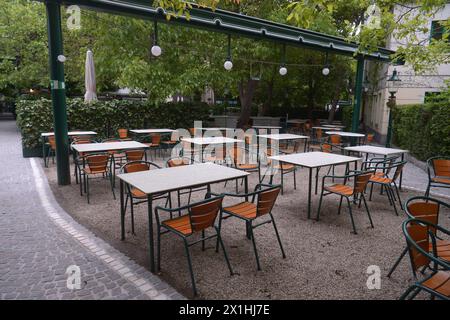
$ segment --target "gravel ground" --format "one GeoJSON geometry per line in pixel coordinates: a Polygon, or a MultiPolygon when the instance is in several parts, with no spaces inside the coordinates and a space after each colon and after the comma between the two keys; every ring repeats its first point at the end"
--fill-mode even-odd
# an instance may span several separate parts
{"type": "MultiPolygon", "coordinates": [[[[350,218],[344,205],[341,215],[337,215],[339,200],[337,196],[324,197],[320,222],[306,218],[307,198],[307,170],[299,168],[297,172],[297,190],[293,189],[293,175],[285,175],[285,194],[279,197],[273,211],[287,257],[282,258],[272,225],[268,224],[256,229],[255,235],[263,271],[257,271],[251,240],[246,240],[244,223],[236,218],[224,221],[222,235],[235,275],[230,277],[223,255],[214,251],[214,240],[208,243],[206,251],[202,253],[200,245],[194,246],[191,252],[200,299],[397,299],[413,280],[408,258],[404,259],[390,280],[386,276],[393,263],[405,246],[405,242],[400,225],[407,215],[400,210],[400,216],[396,216],[385,195],[380,195],[377,188],[372,202],[368,202],[375,228],[371,228],[364,209],[353,206],[358,235],[352,234],[350,218]],[[365,284],[369,275],[365,272],[370,265],[378,265],[381,270],[381,289],[369,290],[365,284]]],[[[45,169],[52,189],[60,205],[80,223],[143,266],[148,267],[146,204],[140,204],[135,210],[136,236],[132,235],[129,214],[126,218],[127,239],[120,242],[120,217],[119,200],[114,201],[107,180],[99,179],[91,183],[91,204],[87,205],[86,197],[80,197],[78,187],[75,183],[62,187],[57,186],[55,165],[45,169]]],[[[187,297],[192,297],[191,285],[183,243],[178,236],[162,235],[162,268],[160,276],[187,297]]],[[[225,189],[222,183],[213,186],[213,192],[234,191],[234,183],[229,183],[225,189]]],[[[400,193],[403,200],[420,194],[405,190],[400,193]]],[[[317,211],[319,196],[313,196],[313,217],[317,211]]],[[[444,213],[441,217],[441,224],[450,227],[448,216],[444,213]]],[[[252,174],[248,184],[253,188],[257,182],[256,174],[252,174]]],[[[193,200],[204,198],[204,193],[196,193],[193,200]]],[[[226,199],[225,204],[233,203],[233,199],[226,199]]],[[[335,174],[342,173],[341,169],[337,169],[335,174]]],[[[277,175],[275,183],[280,181],[277,175]]]]}

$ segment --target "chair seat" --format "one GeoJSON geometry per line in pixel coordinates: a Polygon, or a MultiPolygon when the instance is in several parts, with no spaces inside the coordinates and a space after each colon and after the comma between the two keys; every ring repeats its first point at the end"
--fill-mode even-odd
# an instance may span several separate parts
{"type": "Polygon", "coordinates": [[[254,170],[258,169],[258,165],[256,164],[238,164],[237,167],[238,169],[245,170],[254,170]]]}
{"type": "Polygon", "coordinates": [[[230,206],[222,208],[224,212],[233,214],[234,215],[241,217],[245,219],[252,219],[256,218],[257,214],[257,208],[256,204],[248,202],[243,202],[230,206]]]}
{"type": "Polygon", "coordinates": [[[380,172],[371,176],[370,180],[368,181],[371,182],[384,184],[388,184],[392,182],[392,179],[388,177],[387,177],[381,172],[380,172]]]}
{"type": "Polygon", "coordinates": [[[172,219],[163,221],[162,224],[164,226],[179,232],[183,234],[184,235],[188,235],[192,234],[192,232],[190,220],[189,215],[185,215],[172,219]]]}
{"type": "MultiPolygon", "coordinates": [[[[450,241],[442,240],[437,240],[436,244],[437,254],[438,257],[446,261],[450,261],[450,241]]],[[[433,246],[431,242],[429,245],[429,251],[432,252],[433,248],[433,246]]]]}
{"type": "Polygon", "coordinates": [[[90,174],[101,174],[108,173],[108,170],[107,169],[97,170],[92,170],[91,168],[87,167],[83,169],[84,172],[89,175],[90,174]]]}
{"type": "Polygon", "coordinates": [[[431,179],[432,181],[432,182],[444,184],[449,184],[450,186],[450,178],[444,178],[436,177],[431,179]]]}
{"type": "Polygon", "coordinates": [[[329,192],[334,193],[345,196],[349,196],[353,195],[353,187],[341,184],[333,184],[335,185],[325,186],[324,189],[329,192]]]}
{"type": "Polygon", "coordinates": [[[439,271],[430,278],[422,283],[423,286],[435,291],[447,297],[450,297],[450,271],[439,271]]]}
{"type": "MultiPolygon", "coordinates": [[[[130,190],[132,197],[138,199],[145,199],[147,198],[147,194],[146,194],[139,189],[137,188],[132,187],[130,190]]],[[[164,195],[166,195],[163,193],[153,194],[153,199],[155,199],[164,195]]]]}

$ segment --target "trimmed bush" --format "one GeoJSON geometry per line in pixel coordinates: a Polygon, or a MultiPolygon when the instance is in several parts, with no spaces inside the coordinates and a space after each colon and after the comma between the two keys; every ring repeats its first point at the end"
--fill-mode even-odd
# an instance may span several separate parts
{"type": "Polygon", "coordinates": [[[409,150],[415,157],[423,161],[433,156],[442,155],[450,155],[450,102],[445,102],[397,106],[393,110],[393,143],[401,148],[409,150]]]}
{"type": "MultiPolygon", "coordinates": [[[[117,129],[122,128],[136,129],[149,127],[162,128],[187,128],[192,127],[195,120],[204,121],[208,119],[209,107],[206,103],[166,103],[157,105],[147,101],[120,100],[102,101],[97,101],[86,105],[83,100],[78,99],[67,99],[67,113],[69,130],[92,130],[98,133],[97,138],[101,139],[116,135],[117,129]]],[[[16,109],[17,115],[17,122],[22,134],[23,146],[27,148],[37,147],[41,144],[40,133],[53,131],[53,122],[51,101],[47,99],[18,101],[16,109]]]]}
{"type": "Polygon", "coordinates": [[[351,104],[350,106],[346,106],[342,107],[342,122],[345,127],[346,132],[347,131],[351,131],[352,123],[353,110],[353,106],[351,104]]]}

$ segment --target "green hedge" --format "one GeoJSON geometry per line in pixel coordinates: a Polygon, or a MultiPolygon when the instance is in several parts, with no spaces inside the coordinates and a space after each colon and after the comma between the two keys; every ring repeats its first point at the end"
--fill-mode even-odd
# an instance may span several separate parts
{"type": "MultiPolygon", "coordinates": [[[[209,105],[202,103],[167,103],[157,105],[147,101],[120,100],[100,101],[85,105],[83,99],[76,99],[67,99],[67,110],[69,130],[92,130],[98,133],[97,138],[102,139],[116,134],[118,128],[127,128],[132,129],[148,127],[163,128],[188,128],[193,126],[194,120],[207,121],[209,110],[209,105]]],[[[27,148],[33,148],[40,145],[40,134],[44,132],[53,131],[53,125],[51,101],[47,99],[18,101],[16,108],[17,116],[17,123],[21,131],[23,144],[27,148]]]]}
{"type": "Polygon", "coordinates": [[[393,143],[399,147],[407,149],[417,158],[421,160],[425,160],[433,156],[442,155],[450,155],[450,102],[441,102],[439,103],[431,103],[416,105],[408,105],[398,106],[393,109],[393,143]]]}
{"type": "Polygon", "coordinates": [[[345,130],[347,131],[351,131],[352,123],[353,110],[353,106],[351,105],[347,106],[344,106],[342,109],[342,122],[345,127],[346,127],[345,130]]]}

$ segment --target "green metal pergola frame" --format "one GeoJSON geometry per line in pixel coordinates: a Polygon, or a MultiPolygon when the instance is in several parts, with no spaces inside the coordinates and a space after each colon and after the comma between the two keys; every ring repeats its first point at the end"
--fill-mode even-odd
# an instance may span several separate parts
{"type": "Polygon", "coordinates": [[[390,56],[396,52],[383,48],[379,48],[374,52],[360,52],[358,43],[346,41],[342,38],[311,31],[254,17],[222,10],[213,10],[193,5],[189,12],[190,18],[183,16],[166,20],[167,11],[162,8],[151,7],[152,0],[37,0],[45,3],[47,11],[47,19],[49,46],[49,59],[51,79],[51,85],[57,165],[58,185],[70,185],[69,151],[67,131],[67,120],[65,94],[64,71],[63,63],[59,62],[57,57],[63,54],[61,26],[61,5],[77,5],[82,8],[155,21],[202,29],[210,31],[260,39],[287,45],[354,57],[357,61],[355,98],[352,122],[352,131],[356,132],[358,128],[361,103],[365,60],[373,60],[385,62],[390,62],[390,56]]]}

